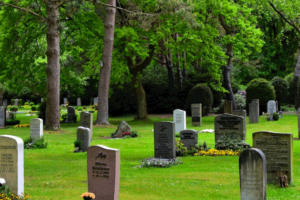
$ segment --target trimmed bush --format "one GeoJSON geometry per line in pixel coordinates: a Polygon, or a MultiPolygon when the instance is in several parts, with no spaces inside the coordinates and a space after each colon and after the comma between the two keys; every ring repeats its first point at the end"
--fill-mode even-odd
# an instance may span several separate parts
{"type": "Polygon", "coordinates": [[[250,81],[246,89],[246,101],[247,111],[249,108],[249,104],[252,100],[253,99],[259,99],[260,111],[260,113],[265,112],[267,112],[267,102],[270,100],[275,100],[275,91],[273,86],[266,80],[262,78],[257,78],[250,81]]]}
{"type": "Polygon", "coordinates": [[[36,106],[32,106],[31,109],[32,111],[36,111],[37,109],[37,107],[36,106]]]}
{"type": "Polygon", "coordinates": [[[28,101],[27,103],[26,101],[24,105],[29,105],[28,101]]]}
{"type": "Polygon", "coordinates": [[[30,104],[28,105],[33,106],[34,104],[34,102],[30,102],[30,104]]]}
{"type": "MultiPolygon", "coordinates": [[[[286,80],[280,77],[276,76],[270,82],[273,87],[274,87],[275,91],[276,100],[278,100],[279,104],[279,105],[286,102],[287,101],[288,89],[288,84],[286,80]]],[[[279,108],[280,110],[280,107],[279,108]]]]}
{"type": "Polygon", "coordinates": [[[17,112],[18,111],[18,107],[14,106],[11,106],[10,109],[10,111],[17,112]]]}
{"type": "Polygon", "coordinates": [[[6,125],[15,125],[20,124],[20,120],[13,119],[9,119],[7,120],[6,121],[6,125]]]}
{"type": "Polygon", "coordinates": [[[18,99],[18,105],[20,108],[23,104],[22,103],[22,99],[18,99]]]}
{"type": "Polygon", "coordinates": [[[191,104],[196,103],[201,103],[202,105],[202,109],[206,115],[208,114],[212,106],[213,100],[213,95],[210,88],[205,84],[198,84],[194,86],[190,92],[187,97],[185,108],[189,115],[191,115],[191,104]],[[204,108],[205,106],[205,110],[204,108]]]}
{"type": "Polygon", "coordinates": [[[14,105],[15,99],[11,99],[11,105],[14,105]]]}

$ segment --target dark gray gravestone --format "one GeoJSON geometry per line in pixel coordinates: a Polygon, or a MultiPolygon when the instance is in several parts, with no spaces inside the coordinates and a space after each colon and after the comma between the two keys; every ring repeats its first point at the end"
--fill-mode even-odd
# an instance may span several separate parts
{"type": "Polygon", "coordinates": [[[0,128],[5,128],[6,124],[5,125],[6,121],[6,108],[0,108],[0,128]]]}
{"type": "Polygon", "coordinates": [[[176,157],[175,140],[175,123],[173,122],[156,122],[154,125],[154,144],[155,158],[168,158],[172,159],[176,157]]]}
{"type": "Polygon", "coordinates": [[[239,157],[239,166],[240,182],[240,186],[241,200],[266,200],[266,189],[267,181],[266,162],[266,158],[264,154],[261,150],[253,148],[249,148],[251,149],[244,150],[239,157]]]}
{"type": "Polygon", "coordinates": [[[90,129],[90,133],[91,139],[90,137],[90,142],[92,141],[93,129],[93,114],[88,112],[81,112],[80,117],[80,125],[83,127],[89,128],[90,129]]]}
{"type": "Polygon", "coordinates": [[[81,141],[82,143],[82,144],[81,148],[82,152],[88,151],[87,150],[90,145],[90,132],[89,128],[84,128],[86,127],[79,126],[77,129],[77,140],[81,141]]]}
{"type": "Polygon", "coordinates": [[[198,134],[196,130],[184,130],[180,131],[180,140],[188,150],[191,149],[191,146],[194,146],[198,144],[198,134]]]}
{"type": "Polygon", "coordinates": [[[267,107],[267,111],[270,115],[270,121],[273,121],[273,113],[277,112],[276,111],[276,102],[272,100],[270,100],[269,102],[268,100],[267,107]]]}
{"type": "Polygon", "coordinates": [[[193,104],[191,105],[192,121],[192,125],[195,126],[202,126],[202,104],[193,104]]]}
{"type": "Polygon", "coordinates": [[[249,105],[249,123],[259,123],[259,99],[253,99],[251,103],[249,105]]]}
{"type": "Polygon", "coordinates": [[[246,110],[234,110],[233,113],[233,115],[241,116],[244,117],[245,130],[244,131],[246,135],[247,120],[247,115],[246,110]]]}
{"type": "Polygon", "coordinates": [[[77,121],[75,112],[75,108],[71,106],[68,106],[68,122],[76,122],[77,121]]]}
{"type": "Polygon", "coordinates": [[[252,134],[253,140],[253,147],[261,150],[265,154],[267,162],[267,182],[270,183],[274,182],[277,183],[278,181],[277,174],[277,170],[280,169],[288,178],[289,182],[293,182],[293,152],[293,137],[292,133],[279,133],[264,131],[259,131],[261,132],[256,132],[252,134]]]}
{"type": "Polygon", "coordinates": [[[81,98],[77,98],[77,106],[80,107],[81,105],[81,98]]]}
{"type": "Polygon", "coordinates": [[[232,106],[232,101],[225,101],[224,104],[224,113],[231,114],[232,114],[232,109],[233,111],[232,106]]]}

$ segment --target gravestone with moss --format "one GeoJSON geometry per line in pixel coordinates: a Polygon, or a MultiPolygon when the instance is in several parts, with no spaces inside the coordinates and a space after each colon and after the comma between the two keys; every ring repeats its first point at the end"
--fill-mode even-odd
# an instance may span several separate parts
{"type": "Polygon", "coordinates": [[[80,107],[81,105],[81,98],[77,98],[77,106],[80,107]]]}
{"type": "Polygon", "coordinates": [[[234,110],[232,114],[235,115],[244,117],[244,119],[245,127],[244,125],[245,129],[244,131],[246,134],[247,120],[247,114],[246,110],[234,110]]]}
{"type": "Polygon", "coordinates": [[[191,105],[192,121],[192,125],[195,126],[202,126],[202,104],[193,104],[191,105]]]}
{"type": "Polygon", "coordinates": [[[259,99],[253,99],[251,103],[249,105],[249,123],[259,123],[259,99]]]}
{"type": "Polygon", "coordinates": [[[93,114],[91,113],[82,111],[80,114],[80,125],[83,127],[89,128],[90,130],[90,141],[92,141],[93,129],[93,114]]]}
{"type": "Polygon", "coordinates": [[[77,119],[75,111],[75,108],[71,106],[69,106],[67,112],[68,110],[68,120],[66,121],[71,122],[75,122],[76,124],[77,119]]]}
{"type": "Polygon", "coordinates": [[[18,106],[18,99],[15,99],[14,101],[14,105],[17,106],[18,106]]]}
{"type": "Polygon", "coordinates": [[[87,150],[90,145],[90,137],[91,139],[90,133],[90,129],[88,128],[84,128],[86,127],[79,126],[77,129],[77,141],[81,141],[81,148],[82,152],[88,151],[87,150]]]}

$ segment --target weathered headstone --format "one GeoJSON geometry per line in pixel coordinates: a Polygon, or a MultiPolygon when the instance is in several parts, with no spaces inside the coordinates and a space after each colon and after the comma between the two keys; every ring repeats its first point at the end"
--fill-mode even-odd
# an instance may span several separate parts
{"type": "Polygon", "coordinates": [[[195,126],[202,126],[202,104],[193,104],[191,105],[192,121],[192,125],[195,126]]]}
{"type": "Polygon", "coordinates": [[[156,122],[154,125],[154,144],[155,158],[163,158],[172,159],[176,157],[175,138],[175,123],[173,122],[156,122]]]}
{"type": "Polygon", "coordinates": [[[67,109],[68,113],[68,120],[66,121],[71,122],[76,122],[77,120],[75,110],[75,108],[71,106],[68,106],[68,111],[67,109]]]}
{"type": "Polygon", "coordinates": [[[245,129],[244,131],[246,134],[247,120],[247,115],[246,110],[233,110],[233,115],[241,116],[244,117],[244,121],[245,127],[244,125],[245,129]]]}
{"type": "Polygon", "coordinates": [[[89,128],[90,130],[90,142],[92,141],[93,129],[93,114],[88,112],[81,112],[80,115],[80,125],[83,127],[89,128]]]}
{"type": "Polygon", "coordinates": [[[94,97],[93,104],[98,104],[98,97],[94,97]]]}
{"type": "Polygon", "coordinates": [[[265,154],[267,162],[267,182],[270,183],[275,182],[276,184],[278,180],[277,175],[277,170],[280,169],[284,174],[288,176],[289,182],[293,182],[293,175],[292,177],[293,171],[293,133],[279,133],[263,131],[253,133],[253,147],[261,150],[265,154]]]}
{"type": "Polygon", "coordinates": [[[198,134],[196,130],[184,130],[180,131],[180,140],[188,150],[192,147],[190,146],[194,146],[198,144],[198,134]]]}
{"type": "Polygon", "coordinates": [[[173,120],[175,123],[175,131],[176,133],[186,129],[186,112],[182,110],[178,109],[177,109],[173,111],[173,120]]]}
{"type": "Polygon", "coordinates": [[[45,99],[41,98],[41,102],[45,101],[43,100],[45,99]]]}
{"type": "Polygon", "coordinates": [[[243,141],[245,141],[246,131],[245,133],[245,128],[244,117],[228,114],[223,114],[216,117],[215,118],[214,122],[215,132],[215,142],[216,144],[218,140],[222,140],[224,136],[230,137],[232,139],[236,139],[240,138],[243,141]]]}
{"type": "Polygon", "coordinates": [[[227,99],[224,103],[224,113],[231,114],[232,114],[232,109],[233,111],[232,105],[232,101],[227,101],[227,99]]]}
{"type": "Polygon", "coordinates": [[[9,135],[0,135],[0,177],[5,179],[6,180],[6,184],[9,188],[11,193],[15,194],[20,195],[25,192],[24,191],[24,146],[23,141],[21,138],[9,135]]]}
{"type": "Polygon", "coordinates": [[[18,99],[15,99],[14,106],[18,106],[18,99]]]}
{"type": "Polygon", "coordinates": [[[7,108],[3,107],[1,108],[0,109],[0,128],[5,128],[6,124],[6,109],[7,108]]]}
{"type": "Polygon", "coordinates": [[[277,112],[276,111],[276,102],[272,100],[270,100],[269,102],[268,100],[267,107],[267,111],[270,115],[270,121],[273,121],[273,113],[277,112]]]}
{"type": "Polygon", "coordinates": [[[279,118],[282,118],[283,114],[283,112],[281,111],[279,111],[279,118]]]}
{"type": "Polygon", "coordinates": [[[266,190],[267,180],[266,163],[266,159],[265,155],[261,150],[254,148],[249,148],[251,149],[244,150],[239,157],[239,166],[240,182],[240,186],[241,200],[266,200],[266,190]]]}
{"type": "Polygon", "coordinates": [[[4,99],[3,102],[3,107],[7,107],[7,99],[4,99]]]}
{"type": "Polygon", "coordinates": [[[90,140],[91,136],[90,129],[85,127],[79,126],[77,129],[77,140],[81,141],[81,148],[82,152],[88,151],[87,150],[90,145],[90,140]]]}
{"type": "Polygon", "coordinates": [[[120,150],[106,147],[106,146],[97,145],[95,146],[88,147],[87,156],[88,184],[88,191],[95,194],[95,200],[118,200],[119,193],[120,173],[120,150]]]}
{"type": "Polygon", "coordinates": [[[34,118],[36,119],[31,119],[30,122],[30,136],[33,142],[42,138],[43,136],[43,120],[39,118],[34,118]]]}
{"type": "Polygon", "coordinates": [[[64,98],[64,104],[67,104],[67,98],[64,98]]]}
{"type": "Polygon", "coordinates": [[[259,123],[259,99],[253,99],[251,103],[249,105],[249,123],[259,123]]]}
{"type": "Polygon", "coordinates": [[[131,127],[124,121],[121,121],[116,131],[113,136],[115,138],[120,138],[124,137],[122,135],[123,132],[128,132],[126,131],[130,132],[131,131],[131,127]]]}
{"type": "Polygon", "coordinates": [[[81,98],[77,98],[77,106],[80,107],[81,105],[81,98]]]}

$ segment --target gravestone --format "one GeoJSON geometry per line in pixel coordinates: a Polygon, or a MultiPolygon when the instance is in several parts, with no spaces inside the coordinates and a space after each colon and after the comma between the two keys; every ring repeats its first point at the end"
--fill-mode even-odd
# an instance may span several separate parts
{"type": "Polygon", "coordinates": [[[7,107],[7,99],[4,99],[3,102],[3,107],[7,107]]]}
{"type": "Polygon", "coordinates": [[[239,157],[239,166],[240,182],[240,186],[241,200],[266,200],[266,190],[267,180],[266,163],[266,159],[265,155],[261,150],[253,148],[249,148],[251,149],[244,150],[239,157]]]}
{"type": "Polygon", "coordinates": [[[283,114],[283,112],[281,111],[279,111],[279,118],[282,118],[283,114]]]}
{"type": "Polygon", "coordinates": [[[87,155],[87,160],[88,182],[88,191],[95,194],[95,200],[118,200],[119,193],[120,173],[120,150],[116,149],[109,148],[105,146],[99,145],[95,145],[97,146],[92,146],[88,148],[87,155]]]}
{"type": "Polygon", "coordinates": [[[67,98],[64,98],[64,104],[67,104],[67,98]]]}
{"type": "Polygon", "coordinates": [[[241,116],[244,117],[244,121],[245,127],[244,125],[245,128],[244,132],[246,133],[247,121],[247,115],[246,110],[234,110],[233,113],[233,115],[241,116]]]}
{"type": "Polygon", "coordinates": [[[30,136],[33,142],[35,142],[37,140],[41,139],[43,136],[43,120],[39,118],[34,118],[36,119],[31,119],[30,122],[30,136]]]}
{"type": "Polygon", "coordinates": [[[93,114],[88,112],[81,112],[80,115],[80,125],[83,127],[89,128],[90,130],[90,142],[92,141],[93,129],[93,114]]]}
{"type": "Polygon", "coordinates": [[[75,122],[76,124],[77,118],[76,117],[75,108],[71,106],[68,106],[68,122],[75,122]]]}
{"type": "Polygon", "coordinates": [[[276,105],[276,112],[278,112],[279,108],[278,110],[279,104],[277,100],[275,101],[276,105]]]}
{"type": "Polygon", "coordinates": [[[293,137],[292,133],[279,133],[264,131],[259,131],[261,132],[256,132],[252,134],[253,140],[253,147],[261,150],[265,154],[267,162],[267,182],[270,183],[274,182],[276,183],[278,182],[277,173],[278,168],[285,173],[284,174],[288,176],[289,182],[293,182],[293,175],[292,177],[293,171],[293,137]]]}
{"type": "Polygon", "coordinates": [[[227,99],[224,103],[224,113],[231,114],[232,114],[232,109],[233,111],[232,106],[232,101],[227,101],[227,99]]]}
{"type": "Polygon", "coordinates": [[[180,131],[180,140],[189,151],[191,148],[191,146],[194,146],[198,144],[198,134],[196,130],[184,130],[180,131]]]}
{"type": "Polygon", "coordinates": [[[193,104],[191,105],[192,121],[192,125],[195,126],[202,126],[202,104],[193,104]]]}
{"type": "Polygon", "coordinates": [[[77,140],[81,141],[81,148],[82,152],[88,151],[87,150],[90,145],[90,140],[91,136],[90,129],[85,127],[79,126],[77,129],[77,140]]]}
{"type": "Polygon", "coordinates": [[[81,105],[81,98],[77,98],[77,106],[80,107],[81,105]]]}
{"type": "Polygon", "coordinates": [[[21,195],[24,191],[24,146],[23,141],[21,138],[9,135],[0,135],[0,177],[5,179],[6,183],[10,190],[13,194],[21,195]]]}
{"type": "Polygon", "coordinates": [[[93,104],[98,104],[98,97],[94,97],[93,104]]]}
{"type": "Polygon", "coordinates": [[[175,131],[176,133],[186,129],[186,112],[182,110],[178,109],[177,109],[173,111],[173,120],[175,123],[175,131]]]}
{"type": "Polygon", "coordinates": [[[270,121],[273,121],[273,113],[277,112],[276,111],[276,102],[272,100],[270,100],[269,102],[268,100],[267,107],[267,111],[270,115],[270,121]]]}
{"type": "Polygon", "coordinates": [[[245,141],[246,131],[245,133],[245,128],[244,117],[228,114],[223,114],[216,117],[215,118],[214,122],[215,132],[215,142],[216,144],[218,140],[222,140],[224,136],[230,137],[232,139],[236,139],[240,138],[243,141],[245,141]]]}
{"type": "Polygon", "coordinates": [[[125,132],[131,132],[131,128],[125,121],[121,121],[116,131],[113,136],[115,138],[121,138],[123,137],[122,133],[125,132]]]}
{"type": "Polygon", "coordinates": [[[175,123],[173,122],[156,122],[154,125],[154,144],[155,158],[163,158],[172,159],[176,157],[175,138],[175,123]]]}
{"type": "Polygon", "coordinates": [[[5,128],[6,124],[6,108],[5,107],[1,107],[0,110],[0,128],[5,128]]]}
{"type": "Polygon", "coordinates": [[[259,99],[253,99],[251,103],[249,105],[249,123],[259,123],[259,99]]]}
{"type": "Polygon", "coordinates": [[[15,99],[14,106],[18,106],[18,99],[15,99]]]}
{"type": "Polygon", "coordinates": [[[41,98],[41,102],[45,101],[43,100],[45,99],[41,98]]]}

